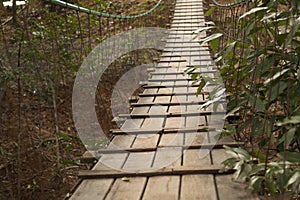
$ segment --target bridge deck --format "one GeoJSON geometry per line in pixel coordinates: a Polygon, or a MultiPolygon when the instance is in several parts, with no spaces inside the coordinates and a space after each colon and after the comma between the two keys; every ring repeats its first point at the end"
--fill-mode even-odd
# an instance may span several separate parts
{"type": "MultiPolygon", "coordinates": [[[[150,77],[144,91],[140,96],[138,102],[134,104],[131,114],[131,118],[125,120],[121,130],[114,130],[113,144],[128,150],[125,152],[107,149],[100,152],[100,159],[90,172],[83,172],[79,174],[83,180],[70,199],[92,199],[123,199],[201,199],[205,200],[212,199],[232,200],[236,199],[257,199],[244,190],[244,185],[232,181],[233,174],[220,174],[221,162],[228,158],[221,144],[234,145],[239,145],[229,139],[216,142],[218,146],[211,143],[215,132],[206,130],[210,119],[209,112],[204,112],[200,115],[190,114],[199,112],[200,103],[205,102],[205,94],[197,96],[193,95],[198,88],[191,86],[192,81],[183,74],[184,69],[191,65],[207,65],[203,72],[213,77],[216,70],[212,65],[208,47],[200,47],[197,42],[192,42],[192,32],[198,28],[204,26],[204,17],[202,1],[196,0],[177,0],[175,8],[173,20],[167,40],[167,44],[158,64],[150,73],[150,77]],[[110,163],[115,169],[107,167],[102,163],[110,163]],[[177,39],[183,35],[189,39],[177,39]],[[121,134],[126,130],[132,134],[121,134]],[[187,113],[182,115],[174,115],[174,113],[187,113]],[[146,117],[149,113],[156,117],[146,117]]],[[[212,89],[207,86],[206,91],[212,89]]]]}

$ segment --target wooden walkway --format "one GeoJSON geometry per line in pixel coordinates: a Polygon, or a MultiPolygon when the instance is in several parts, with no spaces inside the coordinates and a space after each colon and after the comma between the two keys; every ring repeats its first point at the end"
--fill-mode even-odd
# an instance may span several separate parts
{"type": "MultiPolygon", "coordinates": [[[[231,172],[224,174],[220,174],[221,162],[228,157],[223,148],[223,144],[234,146],[239,144],[229,140],[218,141],[216,145],[210,142],[214,134],[214,130],[208,131],[208,125],[210,121],[211,110],[199,110],[200,105],[205,101],[205,95],[194,96],[197,88],[191,86],[192,81],[183,74],[184,69],[191,65],[208,65],[202,72],[213,76],[215,72],[212,63],[208,48],[199,46],[197,42],[192,42],[192,32],[198,28],[205,26],[202,0],[177,0],[173,19],[166,46],[157,66],[150,70],[150,77],[144,91],[139,97],[138,102],[132,104],[132,114],[119,116],[126,119],[120,130],[113,130],[113,144],[128,151],[116,150],[111,143],[107,149],[99,151],[100,159],[90,171],[82,171],[79,175],[83,180],[70,199],[90,200],[101,199],[122,200],[127,199],[131,200],[138,199],[163,199],[167,200],[174,199],[201,199],[205,200],[216,199],[227,200],[250,199],[257,199],[244,191],[244,185],[232,181],[233,174],[231,172]],[[188,38],[183,41],[182,36],[188,38]]],[[[205,89],[209,91],[210,87],[205,89]]]]}

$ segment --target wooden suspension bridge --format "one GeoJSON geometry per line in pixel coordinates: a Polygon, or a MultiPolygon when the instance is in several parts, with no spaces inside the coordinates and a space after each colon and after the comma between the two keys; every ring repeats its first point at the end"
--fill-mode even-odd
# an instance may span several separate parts
{"type": "MultiPolygon", "coordinates": [[[[132,112],[128,115],[121,115],[125,120],[120,130],[112,130],[113,138],[111,143],[127,151],[116,150],[109,145],[106,149],[99,150],[99,159],[92,169],[88,171],[80,171],[79,176],[82,180],[69,199],[76,200],[113,199],[111,200],[124,199],[201,199],[205,200],[214,199],[226,200],[249,199],[259,199],[243,189],[245,185],[233,180],[234,171],[221,172],[222,167],[221,163],[228,158],[223,145],[232,146],[241,145],[229,138],[223,139],[213,143],[214,131],[208,128],[211,118],[211,111],[198,109],[206,98],[205,93],[196,97],[197,88],[192,86],[193,81],[184,76],[184,70],[191,65],[208,66],[200,71],[212,77],[216,74],[209,51],[208,47],[199,45],[193,35],[193,31],[205,26],[203,3],[199,0],[177,0],[171,25],[166,41],[166,45],[157,65],[149,70],[149,80],[144,86],[144,90],[137,102],[132,104],[132,112]],[[189,39],[184,41],[180,39],[183,35],[189,39]],[[105,163],[111,163],[113,167],[106,166],[105,163]]],[[[209,92],[211,88],[207,87],[205,91],[209,92]]]]}

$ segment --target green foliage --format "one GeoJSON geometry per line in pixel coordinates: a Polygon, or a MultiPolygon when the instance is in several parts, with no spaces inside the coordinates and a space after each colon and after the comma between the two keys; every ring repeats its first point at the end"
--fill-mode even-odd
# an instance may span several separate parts
{"type": "MultiPolygon", "coordinates": [[[[209,43],[214,54],[226,87],[229,112],[227,116],[234,114],[242,117],[236,122],[239,126],[232,126],[228,124],[221,135],[231,135],[250,144],[251,148],[235,149],[227,148],[233,157],[224,162],[226,168],[234,168],[238,170],[237,177],[248,181],[248,188],[252,189],[257,192],[266,192],[275,197],[285,194],[291,197],[298,195],[300,190],[299,186],[300,134],[300,100],[299,96],[300,86],[300,2],[296,0],[291,1],[281,0],[279,1],[271,1],[250,3],[247,11],[243,13],[239,12],[243,9],[213,7],[206,12],[207,16],[223,14],[219,19],[213,18],[214,22],[194,33],[198,34],[209,31],[213,33],[202,39],[199,43],[209,43]],[[233,11],[237,12],[236,18],[231,15],[233,11]]],[[[199,73],[194,79],[202,83],[205,77],[199,73]]],[[[203,84],[200,84],[198,93],[202,92],[203,84]]]]}

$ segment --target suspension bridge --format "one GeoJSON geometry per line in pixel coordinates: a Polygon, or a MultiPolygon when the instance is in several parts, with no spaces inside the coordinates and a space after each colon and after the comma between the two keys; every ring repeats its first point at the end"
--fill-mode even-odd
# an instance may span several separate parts
{"type": "MultiPolygon", "coordinates": [[[[213,90],[213,86],[206,86],[200,95],[196,96],[197,88],[190,76],[184,73],[187,68],[195,66],[206,66],[200,68],[199,72],[213,78],[217,75],[217,69],[214,65],[208,46],[200,46],[198,41],[206,34],[195,36],[194,31],[206,26],[203,1],[197,0],[176,0],[171,24],[165,40],[166,44],[159,58],[158,63],[147,70],[149,75],[147,82],[143,84],[143,92],[138,95],[138,100],[131,104],[132,111],[128,114],[120,114],[117,119],[122,121],[120,129],[110,130],[113,136],[111,142],[107,147],[96,151],[98,160],[91,170],[81,171],[78,175],[82,180],[71,195],[70,199],[180,199],[218,199],[223,200],[228,199],[258,199],[245,190],[243,184],[233,180],[234,170],[223,172],[221,163],[228,158],[223,146],[237,147],[242,144],[234,141],[231,137],[215,141],[216,132],[210,125],[214,117],[212,108],[202,108],[201,105],[207,102],[207,96],[213,90]],[[116,149],[116,145],[123,150],[116,149]]],[[[100,14],[80,8],[72,8],[92,14],[100,14]]],[[[103,15],[106,17],[119,17],[117,16],[103,15]]]]}

